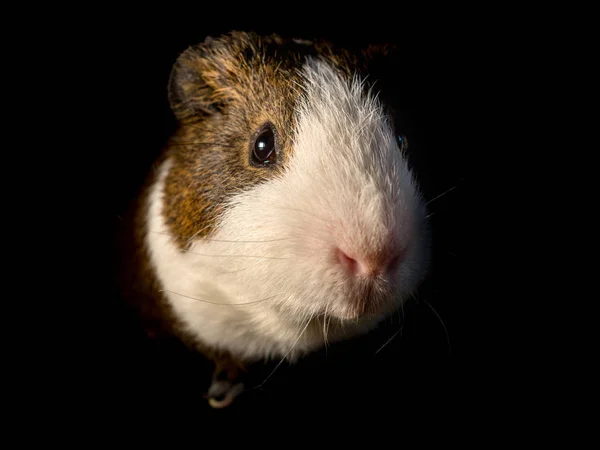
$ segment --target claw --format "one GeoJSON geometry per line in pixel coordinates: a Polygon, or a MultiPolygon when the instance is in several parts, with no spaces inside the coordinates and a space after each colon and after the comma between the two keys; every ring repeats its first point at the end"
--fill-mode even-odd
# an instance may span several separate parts
{"type": "Polygon", "coordinates": [[[217,409],[224,408],[230,405],[236,397],[240,395],[244,389],[244,384],[240,380],[240,371],[244,370],[229,361],[217,361],[211,384],[206,395],[210,406],[217,409]]]}
{"type": "Polygon", "coordinates": [[[226,381],[221,381],[214,383],[210,386],[208,394],[208,402],[211,407],[217,409],[229,406],[237,396],[243,392],[244,387],[243,383],[232,384],[226,381]]]}

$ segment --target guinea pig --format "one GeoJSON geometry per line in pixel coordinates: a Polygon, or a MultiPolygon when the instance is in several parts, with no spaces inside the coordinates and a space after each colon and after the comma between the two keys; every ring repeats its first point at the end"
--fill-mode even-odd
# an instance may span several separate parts
{"type": "Polygon", "coordinates": [[[178,125],[152,169],[135,208],[134,259],[127,259],[129,293],[151,335],[165,334],[174,336],[215,363],[215,373],[206,394],[212,408],[228,406],[243,389],[243,371],[254,362],[279,359],[292,362],[322,346],[368,332],[409,300],[428,272],[430,243],[425,202],[406,156],[407,142],[395,122],[393,108],[382,100],[369,65],[387,54],[372,47],[357,51],[339,48],[328,42],[284,38],[277,35],[231,32],[188,48],[175,61],[168,83],[168,99],[178,125]]]}

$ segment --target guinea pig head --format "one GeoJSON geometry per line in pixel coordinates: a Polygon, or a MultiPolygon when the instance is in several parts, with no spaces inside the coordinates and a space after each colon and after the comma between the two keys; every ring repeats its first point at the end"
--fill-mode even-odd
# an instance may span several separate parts
{"type": "Polygon", "coordinates": [[[173,110],[182,125],[170,145],[172,166],[165,183],[165,220],[181,248],[197,255],[223,255],[210,259],[197,256],[197,267],[209,264],[222,266],[247,296],[246,301],[265,300],[264,304],[289,320],[303,320],[320,315],[346,320],[385,315],[399,307],[416,288],[427,270],[428,238],[425,207],[416,180],[407,163],[404,143],[398,140],[398,131],[374,88],[356,68],[359,61],[350,54],[322,44],[234,32],[222,38],[210,40],[181,54],[171,76],[169,95],[173,110]]]}

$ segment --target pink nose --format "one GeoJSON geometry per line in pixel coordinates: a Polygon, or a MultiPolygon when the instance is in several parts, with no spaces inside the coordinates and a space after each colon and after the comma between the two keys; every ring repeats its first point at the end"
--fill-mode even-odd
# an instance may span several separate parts
{"type": "Polygon", "coordinates": [[[403,259],[405,254],[404,250],[396,248],[390,251],[380,253],[366,257],[353,257],[337,247],[336,254],[339,263],[349,275],[363,277],[388,273],[394,270],[403,259]]]}

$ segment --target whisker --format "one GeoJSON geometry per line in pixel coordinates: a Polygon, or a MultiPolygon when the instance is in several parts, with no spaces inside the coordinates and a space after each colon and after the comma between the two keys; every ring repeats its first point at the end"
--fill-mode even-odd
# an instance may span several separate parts
{"type": "Polygon", "coordinates": [[[328,338],[328,334],[331,322],[332,317],[329,315],[326,320],[326,330],[327,340],[328,338]]]}
{"type": "Polygon", "coordinates": [[[405,318],[405,313],[403,305],[403,302],[400,302],[400,308],[397,309],[399,320],[402,325],[403,325],[405,318]]]}
{"type": "MultiPolygon", "coordinates": [[[[243,240],[223,240],[208,238],[204,238],[203,241],[212,242],[235,243],[262,243],[271,242],[282,241],[289,240],[286,238],[277,239],[263,240],[251,240],[247,241],[243,240]]],[[[149,232],[159,234],[170,236],[174,237],[175,235],[171,233],[149,230],[149,232]]],[[[194,235],[192,238],[196,236],[194,235]]]]}
{"type": "Polygon", "coordinates": [[[280,366],[284,362],[287,357],[293,350],[304,333],[308,327],[313,317],[312,314],[308,319],[306,324],[293,344],[273,370],[266,378],[261,384],[252,389],[258,389],[264,385],[271,377],[280,366]]]}
{"type": "Polygon", "coordinates": [[[403,304],[404,303],[400,302],[400,306],[397,310],[399,321],[400,326],[399,330],[394,333],[375,353],[375,355],[377,354],[384,348],[399,334],[401,335],[403,330],[404,322],[404,313],[403,304]],[[402,313],[402,318],[400,315],[400,310],[402,313]]]}
{"type": "Polygon", "coordinates": [[[401,328],[393,334],[392,337],[389,338],[375,353],[376,354],[378,353],[392,341],[402,330],[402,328],[401,328]]]}
{"type": "Polygon", "coordinates": [[[309,216],[316,219],[325,222],[327,221],[321,217],[307,211],[295,208],[287,207],[279,205],[277,207],[281,209],[286,210],[297,212],[308,215],[309,216]]]}
{"type": "Polygon", "coordinates": [[[325,312],[323,316],[323,336],[325,348],[325,352],[327,353],[328,346],[327,331],[327,318],[328,320],[327,312],[329,304],[327,303],[325,308],[325,312]]]}
{"type": "Polygon", "coordinates": [[[447,194],[453,190],[458,186],[456,185],[453,186],[444,192],[440,194],[432,199],[425,203],[425,206],[429,205],[432,202],[447,194]]]}
{"type": "Polygon", "coordinates": [[[247,268],[243,268],[243,269],[227,271],[228,270],[224,270],[217,274],[217,276],[219,276],[223,274],[230,274],[237,273],[241,272],[246,271],[249,269],[247,268]]]}
{"type": "Polygon", "coordinates": [[[186,241],[185,246],[186,250],[191,244],[194,239],[195,238],[201,233],[203,229],[201,228],[188,239],[186,241]]]}
{"type": "Polygon", "coordinates": [[[203,239],[209,242],[213,242],[234,243],[265,243],[270,242],[285,241],[289,239],[285,238],[276,239],[262,240],[225,240],[213,239],[207,238],[209,239],[203,239]]]}
{"type": "Polygon", "coordinates": [[[294,258],[278,257],[272,257],[256,255],[236,255],[238,254],[230,255],[207,254],[204,254],[198,253],[187,250],[185,252],[190,253],[195,255],[211,257],[222,257],[245,258],[255,258],[264,259],[287,260],[292,259],[294,258]]]}
{"type": "Polygon", "coordinates": [[[271,299],[275,297],[275,296],[264,298],[256,301],[241,303],[229,303],[213,302],[195,297],[190,296],[166,289],[163,289],[158,292],[168,292],[190,299],[206,303],[225,306],[237,306],[253,304],[259,303],[271,299]]]}
{"type": "Polygon", "coordinates": [[[171,233],[166,232],[162,232],[150,230],[148,230],[148,232],[158,234],[174,237],[175,236],[171,233]]]}
{"type": "Polygon", "coordinates": [[[418,299],[413,292],[412,294],[411,292],[411,296],[414,301],[418,304],[419,304],[419,300],[418,299]]]}
{"type": "Polygon", "coordinates": [[[167,145],[169,147],[190,146],[217,146],[227,148],[234,148],[234,146],[232,145],[218,143],[198,142],[181,143],[174,141],[176,142],[172,142],[167,145]]]}
{"type": "Polygon", "coordinates": [[[428,303],[424,298],[423,301],[433,312],[439,320],[442,325],[443,328],[446,335],[448,348],[448,354],[450,357],[451,347],[449,335],[449,334],[445,325],[442,319],[435,309],[434,309],[432,305],[428,303]]]}

